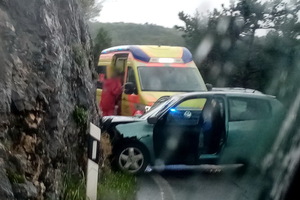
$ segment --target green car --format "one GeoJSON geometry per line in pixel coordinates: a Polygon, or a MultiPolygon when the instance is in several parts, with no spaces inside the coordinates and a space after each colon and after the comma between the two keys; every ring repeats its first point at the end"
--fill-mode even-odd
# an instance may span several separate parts
{"type": "Polygon", "coordinates": [[[188,93],[171,96],[158,104],[143,115],[139,117],[109,116],[102,118],[101,127],[103,131],[107,131],[110,135],[113,148],[112,164],[120,170],[131,173],[136,174],[144,172],[147,166],[159,166],[179,164],[189,165],[206,164],[259,163],[267,148],[270,141],[275,137],[274,132],[270,131],[275,119],[276,114],[280,112],[282,105],[274,96],[267,95],[260,93],[254,93],[241,90],[235,91],[221,91],[199,92],[188,93]]]}

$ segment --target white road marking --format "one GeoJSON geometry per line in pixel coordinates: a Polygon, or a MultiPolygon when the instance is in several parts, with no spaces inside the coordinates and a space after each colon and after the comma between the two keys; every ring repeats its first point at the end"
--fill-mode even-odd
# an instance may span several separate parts
{"type": "Polygon", "coordinates": [[[153,174],[155,175],[151,175],[151,177],[155,182],[158,186],[160,190],[161,194],[161,200],[173,200],[175,199],[174,194],[170,185],[169,184],[164,178],[157,174],[153,174]]]}

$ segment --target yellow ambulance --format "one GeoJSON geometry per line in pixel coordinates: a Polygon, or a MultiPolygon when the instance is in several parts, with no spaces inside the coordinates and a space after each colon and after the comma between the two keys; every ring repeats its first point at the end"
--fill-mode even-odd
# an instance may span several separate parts
{"type": "Polygon", "coordinates": [[[97,100],[99,105],[101,97],[103,82],[106,79],[110,79],[116,71],[123,74],[123,92],[121,98],[120,108],[116,114],[117,115],[132,116],[139,114],[144,113],[147,106],[151,106],[157,99],[163,96],[170,96],[177,93],[200,91],[208,91],[202,77],[193,60],[192,55],[188,49],[184,47],[174,46],[135,45],[130,45],[128,46],[117,46],[106,49],[101,52],[96,72],[97,70],[99,77],[97,84],[97,100]]]}

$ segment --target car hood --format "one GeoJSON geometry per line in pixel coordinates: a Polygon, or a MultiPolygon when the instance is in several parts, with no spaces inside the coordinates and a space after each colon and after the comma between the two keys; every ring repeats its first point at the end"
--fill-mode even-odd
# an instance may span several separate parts
{"type": "Polygon", "coordinates": [[[172,95],[181,93],[183,92],[168,92],[164,91],[160,92],[150,91],[152,92],[143,91],[142,94],[141,93],[143,99],[147,102],[149,103],[146,105],[153,105],[160,97],[165,96],[172,96],[172,95]]]}
{"type": "Polygon", "coordinates": [[[153,124],[148,124],[146,120],[144,120],[139,122],[127,124],[120,124],[116,126],[116,128],[123,136],[124,137],[128,138],[135,137],[140,140],[142,138],[152,135],[153,131],[153,124]]]}
{"type": "Polygon", "coordinates": [[[142,121],[144,120],[137,117],[127,116],[106,116],[102,118],[102,121],[105,121],[110,120],[112,124],[113,123],[124,122],[129,122],[142,121]]]}
{"type": "Polygon", "coordinates": [[[112,125],[123,124],[131,123],[140,121],[144,121],[145,120],[137,117],[121,116],[103,116],[100,122],[100,126],[103,132],[109,129],[112,125]]]}

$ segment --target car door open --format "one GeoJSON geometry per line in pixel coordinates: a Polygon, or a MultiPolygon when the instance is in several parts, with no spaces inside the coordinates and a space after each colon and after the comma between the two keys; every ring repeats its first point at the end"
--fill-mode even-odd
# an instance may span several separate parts
{"type": "Polygon", "coordinates": [[[199,156],[198,154],[199,150],[199,138],[202,121],[201,120],[201,115],[202,109],[206,101],[206,98],[196,98],[192,99],[188,99],[183,101],[177,105],[171,108],[162,116],[155,125],[154,130],[153,139],[154,145],[155,157],[165,162],[165,164],[189,164],[194,163],[198,160],[199,156]]]}

